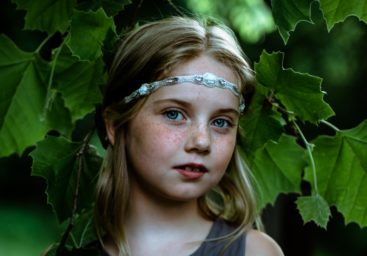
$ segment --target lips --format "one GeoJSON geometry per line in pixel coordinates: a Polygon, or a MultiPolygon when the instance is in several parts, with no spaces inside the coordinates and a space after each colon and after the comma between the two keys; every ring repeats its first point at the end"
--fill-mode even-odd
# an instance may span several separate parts
{"type": "Polygon", "coordinates": [[[188,171],[197,172],[208,172],[208,171],[205,166],[204,166],[200,164],[196,164],[188,163],[190,164],[186,164],[174,167],[176,169],[180,169],[188,171]]]}
{"type": "Polygon", "coordinates": [[[208,169],[204,166],[200,164],[189,163],[187,164],[176,166],[173,168],[175,169],[184,177],[191,180],[193,179],[197,179],[201,177],[206,173],[208,172],[208,169]]]}

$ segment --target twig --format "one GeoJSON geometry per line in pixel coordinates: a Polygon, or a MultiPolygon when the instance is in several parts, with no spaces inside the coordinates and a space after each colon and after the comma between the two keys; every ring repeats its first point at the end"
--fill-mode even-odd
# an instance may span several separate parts
{"type": "Polygon", "coordinates": [[[285,108],[284,108],[278,104],[273,100],[273,93],[271,96],[267,97],[267,101],[281,113],[281,114],[289,116],[294,116],[295,114],[294,112],[290,111],[285,108]]]}
{"type": "Polygon", "coordinates": [[[65,248],[66,243],[75,224],[75,217],[77,210],[78,206],[78,202],[80,183],[81,174],[84,166],[84,155],[88,149],[89,145],[89,142],[94,132],[95,128],[93,127],[86,136],[83,141],[82,147],[80,149],[76,154],[78,163],[78,170],[77,174],[76,185],[73,197],[73,207],[71,215],[69,224],[64,233],[61,240],[56,252],[56,256],[62,256],[65,248]]]}

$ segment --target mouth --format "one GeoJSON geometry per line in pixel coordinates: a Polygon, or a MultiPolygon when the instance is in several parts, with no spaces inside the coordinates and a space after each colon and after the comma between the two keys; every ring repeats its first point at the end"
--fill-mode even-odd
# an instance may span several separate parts
{"type": "Polygon", "coordinates": [[[173,168],[183,170],[191,172],[199,172],[204,173],[208,172],[207,168],[204,166],[200,164],[186,164],[184,165],[176,166],[173,168]]]}
{"type": "Polygon", "coordinates": [[[205,166],[198,164],[184,164],[186,165],[175,166],[174,169],[176,169],[185,179],[192,180],[198,179],[208,172],[208,170],[205,166]]]}

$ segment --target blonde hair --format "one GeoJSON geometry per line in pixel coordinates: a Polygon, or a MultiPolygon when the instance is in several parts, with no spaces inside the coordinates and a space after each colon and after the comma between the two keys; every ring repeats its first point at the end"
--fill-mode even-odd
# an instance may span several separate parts
{"type": "MultiPolygon", "coordinates": [[[[121,104],[122,98],[128,95],[142,84],[167,77],[176,66],[205,54],[228,66],[235,73],[239,80],[241,92],[244,94],[251,85],[253,79],[252,72],[239,45],[231,31],[226,27],[210,21],[202,21],[185,17],[173,17],[145,24],[127,34],[120,43],[110,70],[110,79],[105,91],[103,106],[104,119],[112,123],[115,130],[115,144],[108,146],[106,158],[97,185],[96,218],[99,234],[106,232],[119,248],[120,255],[130,255],[123,228],[123,224],[129,201],[129,174],[126,161],[125,143],[123,134],[127,123],[133,118],[144,102],[144,98],[130,104],[121,104]]],[[[248,169],[236,149],[225,175],[216,187],[199,199],[199,206],[203,214],[208,218],[213,219],[222,218],[238,227],[229,237],[231,242],[254,225],[257,215],[254,192],[251,185],[248,169]]]]}

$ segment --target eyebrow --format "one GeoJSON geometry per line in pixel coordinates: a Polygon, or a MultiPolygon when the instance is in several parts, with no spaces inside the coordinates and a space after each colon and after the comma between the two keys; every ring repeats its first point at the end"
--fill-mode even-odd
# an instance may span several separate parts
{"type": "MultiPolygon", "coordinates": [[[[174,98],[166,98],[168,99],[163,99],[153,102],[153,105],[156,105],[161,104],[167,102],[173,102],[184,107],[188,108],[192,107],[192,104],[186,101],[174,98]]],[[[237,116],[236,117],[240,116],[239,110],[238,110],[234,108],[221,108],[214,111],[217,113],[232,113],[237,116]]]]}

